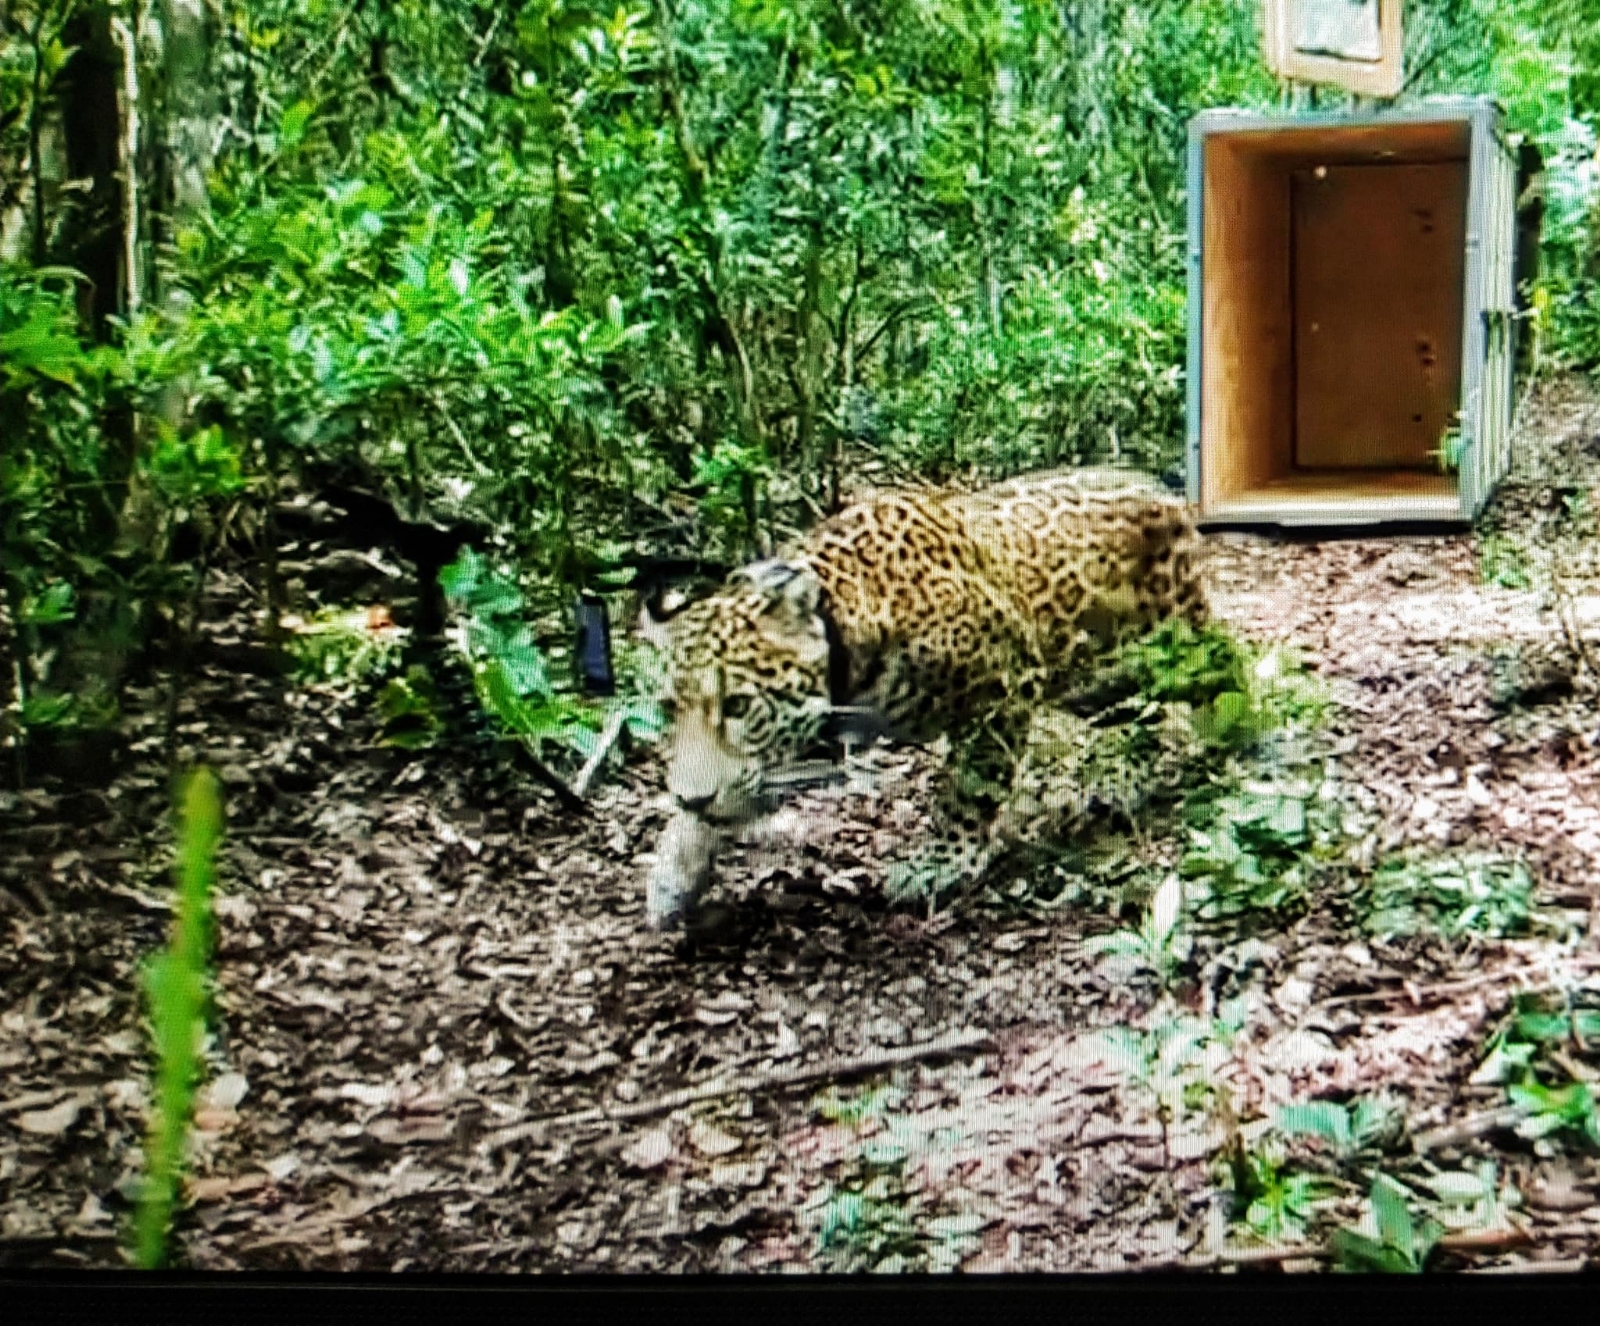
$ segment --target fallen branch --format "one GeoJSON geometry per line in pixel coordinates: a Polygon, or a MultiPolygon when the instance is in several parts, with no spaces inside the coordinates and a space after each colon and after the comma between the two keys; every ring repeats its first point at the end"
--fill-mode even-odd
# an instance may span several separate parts
{"type": "Polygon", "coordinates": [[[1526,1274],[1530,1273],[1565,1274],[1580,1273],[1589,1267],[1589,1258],[1581,1257],[1573,1259],[1537,1261],[1522,1260],[1506,1265],[1469,1268],[1469,1273],[1480,1274],[1526,1274]]]}
{"type": "MultiPolygon", "coordinates": [[[[1294,1260],[1328,1260],[1335,1256],[1331,1247],[1324,1245],[1301,1244],[1277,1247],[1226,1249],[1215,1253],[1163,1262],[1158,1269],[1206,1270],[1221,1265],[1240,1266],[1277,1264],[1294,1260]]],[[[1468,1231],[1441,1236],[1435,1246],[1442,1251],[1463,1254],[1500,1252],[1531,1245],[1535,1240],[1530,1232],[1521,1229],[1468,1231]]]]}
{"type": "Polygon", "coordinates": [[[542,1135],[548,1129],[591,1123],[634,1121],[659,1115],[687,1105],[730,1095],[760,1093],[819,1080],[850,1077],[939,1055],[954,1054],[989,1047],[994,1041],[988,1033],[963,1032],[905,1047],[880,1050],[852,1058],[765,1073],[749,1074],[686,1088],[645,1101],[613,1107],[598,1106],[530,1121],[492,1133],[479,1144],[480,1153],[487,1155],[522,1140],[542,1135]]]}
{"type": "MultiPolygon", "coordinates": [[[[1526,989],[1545,988],[1560,984],[1561,972],[1553,971],[1549,963],[1533,967],[1521,966],[1427,986],[1419,986],[1408,980],[1396,988],[1343,995],[1324,1000],[1313,1006],[1316,1011],[1347,1005],[1371,1002],[1386,1002],[1405,997],[1415,1008],[1423,1001],[1455,994],[1485,986],[1527,978],[1526,989]]],[[[1564,970],[1589,971],[1594,965],[1594,960],[1584,955],[1575,955],[1576,961],[1561,964],[1564,970]]]]}
{"type": "Polygon", "coordinates": [[[1500,1230],[1476,1230],[1444,1235],[1440,1239],[1437,1246],[1447,1251],[1462,1253],[1485,1253],[1505,1251],[1530,1245],[1535,1241],[1531,1232],[1521,1228],[1509,1228],[1500,1230]]]}
{"type": "Polygon", "coordinates": [[[1506,1106],[1469,1116],[1465,1119],[1417,1134],[1413,1139],[1414,1151],[1420,1155],[1432,1150],[1465,1142],[1488,1133],[1512,1127],[1529,1113],[1523,1106],[1506,1106]]]}
{"type": "Polygon", "coordinates": [[[587,797],[593,782],[624,730],[626,717],[623,711],[617,709],[607,719],[600,736],[596,748],[578,773],[571,790],[575,796],[581,799],[587,797]]]}
{"type": "Polygon", "coordinates": [[[1151,1269],[1208,1270],[1221,1265],[1236,1266],[1265,1265],[1300,1259],[1321,1260],[1332,1256],[1328,1248],[1318,1245],[1291,1245],[1293,1246],[1227,1249],[1215,1253],[1166,1261],[1151,1269]]]}

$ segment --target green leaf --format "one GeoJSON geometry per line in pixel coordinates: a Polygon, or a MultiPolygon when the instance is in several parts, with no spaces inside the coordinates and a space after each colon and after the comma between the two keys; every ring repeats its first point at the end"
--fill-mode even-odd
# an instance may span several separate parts
{"type": "Polygon", "coordinates": [[[282,148],[291,148],[296,146],[302,141],[314,111],[313,103],[305,100],[300,100],[287,107],[280,118],[279,131],[279,143],[282,148]]]}
{"type": "Polygon", "coordinates": [[[1215,732],[1220,736],[1230,733],[1243,721],[1248,711],[1248,699],[1239,691],[1227,691],[1218,695],[1213,702],[1212,711],[1215,732]]]}
{"type": "Polygon", "coordinates": [[[64,581],[55,581],[37,598],[24,598],[18,615],[23,624],[36,626],[58,624],[75,619],[75,602],[73,585],[64,581]]]}
{"type": "Polygon", "coordinates": [[[1470,1205],[1493,1195],[1492,1187],[1486,1185],[1482,1176],[1464,1171],[1455,1171],[1437,1174],[1425,1179],[1426,1184],[1440,1201],[1447,1205],[1470,1205]]]}
{"type": "Polygon", "coordinates": [[[908,1159],[909,1151],[906,1145],[891,1138],[872,1138],[862,1144],[860,1154],[863,1161],[868,1165],[880,1167],[896,1167],[908,1159]]]}
{"type": "Polygon", "coordinates": [[[1394,1274],[1411,1273],[1418,1269],[1406,1254],[1351,1229],[1337,1229],[1332,1236],[1332,1248],[1339,1263],[1347,1269],[1394,1274]]]}
{"type": "Polygon", "coordinates": [[[508,683],[519,697],[547,697],[552,693],[544,656],[533,644],[531,628],[524,626],[519,628],[508,638],[503,637],[495,652],[496,660],[504,669],[508,683]]]}
{"type": "Polygon", "coordinates": [[[1306,835],[1306,815],[1304,802],[1296,798],[1280,798],[1272,812],[1269,824],[1273,831],[1287,839],[1298,840],[1306,835]]]}
{"type": "Polygon", "coordinates": [[[456,561],[442,568],[439,573],[439,584],[448,598],[459,605],[465,603],[483,572],[483,559],[471,547],[465,547],[456,561]]]}
{"type": "Polygon", "coordinates": [[[1380,1238],[1386,1246],[1401,1250],[1409,1256],[1414,1252],[1415,1230],[1405,1191],[1387,1176],[1380,1173],[1375,1177],[1371,1192],[1371,1203],[1380,1238]]]}
{"type": "Polygon", "coordinates": [[[1280,1109],[1277,1121],[1278,1129],[1288,1135],[1310,1134],[1329,1142],[1341,1152],[1350,1146],[1352,1138],[1349,1113],[1343,1105],[1328,1101],[1313,1101],[1305,1103],[1288,1105],[1280,1109]]]}

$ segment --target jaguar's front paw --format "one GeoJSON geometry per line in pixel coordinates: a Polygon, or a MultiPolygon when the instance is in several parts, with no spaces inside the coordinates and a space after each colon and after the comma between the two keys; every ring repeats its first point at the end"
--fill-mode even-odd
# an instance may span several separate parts
{"type": "Polygon", "coordinates": [[[682,926],[711,876],[718,842],[716,831],[694,817],[680,814],[669,822],[657,847],[656,858],[647,878],[646,895],[646,922],[653,931],[672,930],[682,926]]]}

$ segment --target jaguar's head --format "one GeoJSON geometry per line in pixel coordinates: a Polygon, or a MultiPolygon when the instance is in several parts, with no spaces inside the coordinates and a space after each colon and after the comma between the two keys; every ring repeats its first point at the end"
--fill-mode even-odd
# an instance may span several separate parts
{"type": "Polygon", "coordinates": [[[668,787],[679,808],[711,824],[733,827],[772,810],[781,793],[782,776],[827,732],[833,712],[830,689],[830,643],[818,579],[808,568],[773,560],[745,568],[719,593],[684,607],[663,621],[646,612],[646,634],[668,649],[667,703],[673,720],[668,757],[668,787]]]}

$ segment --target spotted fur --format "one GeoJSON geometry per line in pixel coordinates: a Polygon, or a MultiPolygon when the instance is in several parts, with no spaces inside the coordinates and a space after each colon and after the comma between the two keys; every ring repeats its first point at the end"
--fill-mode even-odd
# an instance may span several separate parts
{"type": "MultiPolygon", "coordinates": [[[[770,811],[780,796],[784,773],[834,730],[870,720],[913,742],[948,733],[960,744],[987,738],[1004,784],[1016,778],[1040,710],[1073,691],[1117,644],[1175,615],[1200,626],[1208,615],[1197,563],[1198,539],[1184,503],[1142,475],[1094,470],[1036,475],[973,491],[919,489],[883,492],[853,505],[818,526],[790,557],[748,566],[718,594],[687,607],[665,624],[673,723],[667,782],[680,812],[707,829],[729,829],[770,811]]],[[[959,874],[978,875],[992,856],[997,823],[1010,838],[1049,832],[1042,812],[1019,824],[1017,797],[1002,805],[979,804],[949,781],[940,799],[944,822],[940,864],[959,874]]],[[[685,881],[679,891],[656,880],[651,919],[668,924],[686,907],[700,881],[685,881]]]]}

